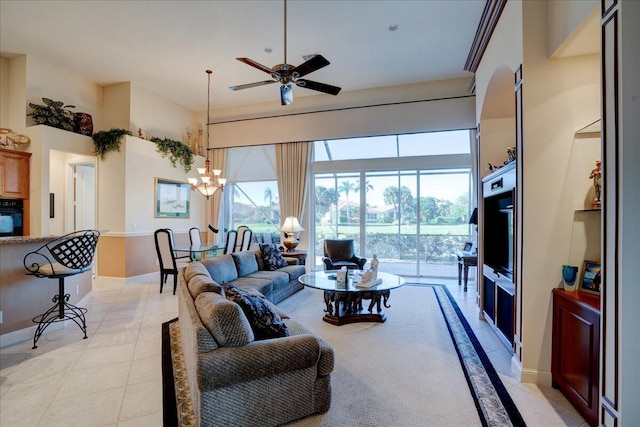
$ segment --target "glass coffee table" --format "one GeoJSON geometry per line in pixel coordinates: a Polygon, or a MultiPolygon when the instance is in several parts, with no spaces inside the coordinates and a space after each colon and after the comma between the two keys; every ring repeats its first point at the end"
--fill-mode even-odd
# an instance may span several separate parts
{"type": "Polygon", "coordinates": [[[388,302],[391,290],[402,286],[405,282],[403,278],[389,273],[379,272],[377,276],[383,282],[368,288],[357,287],[360,275],[355,275],[354,270],[350,270],[345,285],[339,284],[336,279],[336,271],[318,271],[305,274],[299,277],[298,281],[306,286],[324,291],[325,313],[323,320],[331,324],[339,326],[345,324],[359,322],[385,322],[387,317],[381,306],[389,308],[388,302]],[[363,309],[363,300],[370,300],[368,307],[363,309]],[[356,281],[354,284],[354,276],[356,281]]]}

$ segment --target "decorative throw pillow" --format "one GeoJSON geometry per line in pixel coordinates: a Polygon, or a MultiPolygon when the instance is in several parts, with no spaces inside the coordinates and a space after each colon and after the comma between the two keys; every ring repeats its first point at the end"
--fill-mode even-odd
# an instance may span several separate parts
{"type": "Polygon", "coordinates": [[[266,271],[267,270],[274,271],[287,266],[288,264],[275,244],[260,244],[260,249],[262,253],[266,271]]]}
{"type": "Polygon", "coordinates": [[[289,336],[289,331],[282,319],[269,305],[264,298],[253,295],[246,291],[233,285],[226,283],[222,283],[226,298],[238,304],[242,309],[251,326],[255,339],[258,340],[289,336]]]}

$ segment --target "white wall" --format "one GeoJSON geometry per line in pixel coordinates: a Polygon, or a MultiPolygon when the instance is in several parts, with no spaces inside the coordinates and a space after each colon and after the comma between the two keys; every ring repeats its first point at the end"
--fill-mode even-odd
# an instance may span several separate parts
{"type": "Polygon", "coordinates": [[[485,96],[491,80],[494,74],[495,70],[502,66],[506,66],[511,69],[514,73],[522,62],[522,2],[518,1],[509,1],[506,4],[499,21],[476,72],[476,122],[480,122],[485,104],[485,96]]]}
{"type": "MultiPolygon", "coordinates": [[[[32,140],[28,150],[32,152],[30,172],[30,206],[31,236],[44,236],[52,234],[50,230],[49,211],[50,176],[51,166],[51,150],[67,152],[85,156],[94,157],[94,144],[90,137],[77,134],[43,125],[37,125],[26,128],[25,133],[32,140]]],[[[57,168],[57,164],[53,166],[57,168]]]]}
{"type": "MultiPolygon", "coordinates": [[[[28,55],[27,60],[27,74],[26,101],[38,104],[43,104],[42,98],[44,97],[63,102],[67,105],[75,105],[74,112],[84,112],[92,115],[94,123],[94,128],[102,126],[100,122],[102,114],[102,88],[92,81],[77,73],[51,65],[35,55],[28,55]]],[[[35,124],[32,118],[28,117],[28,124],[35,124]]],[[[32,110],[27,106],[27,112],[32,110]]]]}
{"type": "Polygon", "coordinates": [[[53,219],[49,217],[50,202],[42,205],[42,216],[48,218],[48,223],[49,233],[53,235],[61,235],[65,234],[65,222],[64,201],[66,193],[65,176],[65,153],[61,151],[51,150],[49,153],[49,193],[55,193],[54,211],[55,215],[53,219]]]}
{"type": "MultiPolygon", "coordinates": [[[[549,56],[560,53],[568,43],[570,43],[580,27],[587,24],[586,18],[590,13],[594,12],[599,15],[599,2],[595,0],[568,1],[564,0],[553,0],[548,2],[548,7],[547,11],[548,21],[547,31],[548,35],[547,47],[549,56]]],[[[596,44],[599,41],[595,40],[596,44]]]]}
{"type": "MultiPolygon", "coordinates": [[[[196,177],[195,167],[204,166],[204,158],[198,157],[193,169],[188,175],[179,163],[176,168],[172,167],[167,158],[162,158],[154,143],[135,137],[126,137],[122,153],[108,153],[121,155],[125,159],[118,159],[118,186],[113,190],[109,190],[108,196],[102,194],[100,211],[103,221],[111,208],[104,206],[123,206],[125,209],[119,209],[124,215],[118,214],[118,223],[113,222],[108,228],[101,220],[100,225],[110,229],[110,234],[121,235],[144,235],[151,234],[158,228],[172,228],[176,233],[187,232],[190,227],[197,226],[205,230],[208,223],[205,217],[205,208],[206,198],[195,192],[191,192],[191,213],[190,218],[155,218],[155,177],[183,182],[187,182],[187,176],[196,177]],[[124,170],[119,170],[121,164],[124,170]]],[[[105,183],[101,181],[101,188],[105,188],[105,183]]],[[[101,170],[111,168],[106,165],[101,170]]]]}
{"type": "Polygon", "coordinates": [[[150,137],[167,138],[187,143],[186,131],[192,131],[197,133],[198,128],[202,128],[201,124],[196,123],[196,116],[194,112],[172,101],[146,89],[139,84],[131,83],[130,88],[130,123],[129,127],[132,132],[137,135],[138,128],[142,128],[150,137]]]}

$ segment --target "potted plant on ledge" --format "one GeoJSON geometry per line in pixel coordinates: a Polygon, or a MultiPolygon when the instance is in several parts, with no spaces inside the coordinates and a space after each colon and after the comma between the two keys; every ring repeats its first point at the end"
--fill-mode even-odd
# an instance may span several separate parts
{"type": "Polygon", "coordinates": [[[66,107],[62,101],[57,101],[47,98],[42,98],[45,105],[40,105],[29,102],[29,106],[34,110],[27,115],[33,118],[36,123],[46,125],[69,131],[74,131],[74,113],[68,109],[76,108],[74,105],[66,105],[66,107]]]}

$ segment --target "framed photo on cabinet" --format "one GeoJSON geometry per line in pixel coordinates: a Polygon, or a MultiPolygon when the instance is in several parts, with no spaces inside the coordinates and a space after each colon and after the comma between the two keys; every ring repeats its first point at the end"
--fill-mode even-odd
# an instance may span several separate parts
{"type": "Polygon", "coordinates": [[[578,290],[584,292],[593,294],[600,295],[602,283],[601,282],[601,267],[600,262],[590,261],[584,260],[583,267],[581,277],[578,290]]]}

